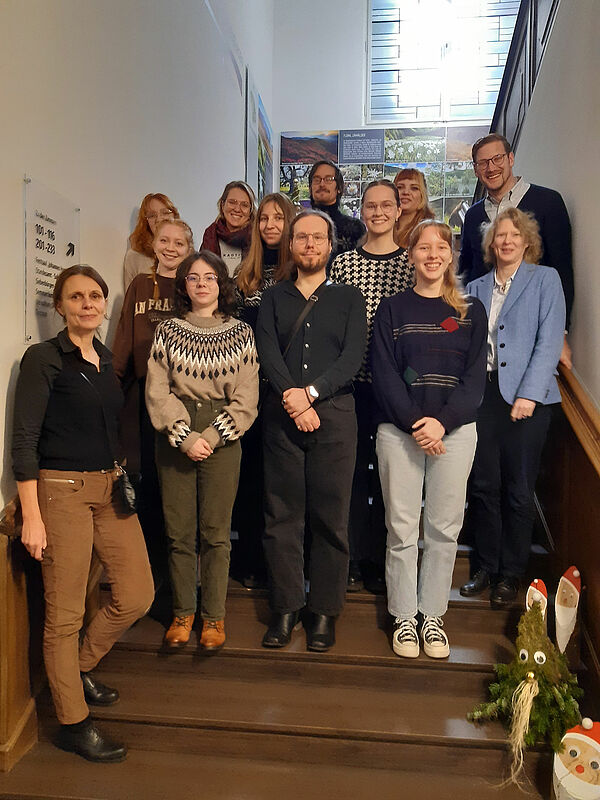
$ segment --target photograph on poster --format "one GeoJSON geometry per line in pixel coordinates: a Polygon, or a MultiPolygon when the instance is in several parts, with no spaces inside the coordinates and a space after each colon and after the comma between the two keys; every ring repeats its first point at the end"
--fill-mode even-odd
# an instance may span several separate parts
{"type": "Polygon", "coordinates": [[[385,162],[420,162],[443,161],[445,157],[445,149],[446,127],[437,127],[429,129],[420,129],[406,128],[385,130],[385,162]]]}
{"type": "Polygon", "coordinates": [[[462,161],[458,162],[445,162],[444,174],[445,197],[469,196],[472,197],[476,186],[477,180],[470,161],[462,161]]]}
{"type": "Polygon", "coordinates": [[[449,126],[447,130],[446,157],[446,161],[466,161],[471,162],[471,149],[474,142],[478,139],[486,135],[489,131],[489,126],[449,126]]]}
{"type": "Polygon", "coordinates": [[[252,76],[248,68],[246,71],[246,125],[245,148],[246,155],[245,178],[246,182],[250,185],[255,193],[258,193],[258,182],[259,166],[258,168],[259,148],[258,117],[258,92],[252,76]]]}
{"type": "Polygon", "coordinates": [[[280,164],[311,164],[319,160],[330,160],[337,163],[338,153],[338,131],[319,131],[306,133],[300,132],[282,132],[281,137],[280,164]]]}
{"type": "Polygon", "coordinates": [[[311,165],[282,165],[280,169],[280,190],[289,195],[292,202],[310,205],[310,199],[308,177],[311,165]]]}
{"type": "Polygon", "coordinates": [[[362,181],[370,182],[376,180],[383,178],[383,164],[363,164],[362,167],[361,177],[362,181]]]}
{"type": "Polygon", "coordinates": [[[352,164],[350,165],[340,165],[340,170],[345,182],[351,180],[361,180],[362,169],[360,164],[352,164]]]}
{"type": "Polygon", "coordinates": [[[260,95],[258,97],[258,197],[261,198],[265,195],[273,191],[273,143],[272,130],[265,110],[260,95]]]}

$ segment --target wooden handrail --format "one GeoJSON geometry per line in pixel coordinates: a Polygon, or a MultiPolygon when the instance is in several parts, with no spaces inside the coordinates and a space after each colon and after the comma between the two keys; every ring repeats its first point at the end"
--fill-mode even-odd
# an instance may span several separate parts
{"type": "Polygon", "coordinates": [[[561,393],[563,410],[574,432],[596,472],[600,477],[600,412],[586,391],[573,372],[559,365],[559,386],[561,393]]]}

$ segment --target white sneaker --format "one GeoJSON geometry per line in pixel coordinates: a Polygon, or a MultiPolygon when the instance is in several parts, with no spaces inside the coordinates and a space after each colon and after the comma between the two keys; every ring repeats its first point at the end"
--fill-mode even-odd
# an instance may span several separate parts
{"type": "Polygon", "coordinates": [[[443,629],[443,621],[441,617],[424,616],[423,624],[421,630],[421,636],[423,640],[424,648],[425,653],[430,657],[435,658],[445,658],[449,656],[450,651],[448,639],[443,629]]]}
{"type": "Polygon", "coordinates": [[[393,649],[398,656],[410,658],[415,658],[419,656],[419,639],[417,629],[417,618],[405,619],[396,618],[394,625],[394,630],[392,639],[393,649]]]}

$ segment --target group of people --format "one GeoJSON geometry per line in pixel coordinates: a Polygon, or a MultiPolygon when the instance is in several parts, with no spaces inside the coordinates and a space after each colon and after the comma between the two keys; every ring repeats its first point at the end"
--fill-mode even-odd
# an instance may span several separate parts
{"type": "Polygon", "coordinates": [[[460,263],[467,285],[463,290],[454,260],[452,231],[429,208],[424,175],[414,168],[369,184],[362,195],[361,221],[345,216],[339,207],[344,177],[333,162],[318,161],[310,171],[311,209],[299,210],[280,192],[264,196],[256,209],[252,189],[240,180],[228,183],[219,201],[217,220],[205,230],[201,250],[195,250],[192,231],[165,194],[146,195],[124,264],[126,293],[111,355],[96,335],[105,315],[109,287],[94,268],[82,265],[64,270],[55,284],[54,305],[66,324],[56,338],[29,348],[22,359],[15,409],[13,461],[23,512],[23,545],[41,562],[46,600],[44,656],[60,727],[58,745],[96,762],[124,759],[125,747],[101,734],[89,716],[88,705],[116,703],[118,692],[100,682],[92,670],[129,625],[147,611],[160,584],[170,583],[173,615],[164,640],[168,650],[187,645],[195,619],[200,585],[201,649],[211,653],[223,647],[233,512],[247,585],[254,585],[266,568],[272,618],[261,643],[266,647],[284,648],[303,620],[309,651],[325,652],[335,644],[335,625],[347,594],[370,579],[376,591],[386,587],[396,655],[447,658],[450,644],[443,626],[466,497],[475,532],[473,575],[460,592],[473,596],[491,587],[492,606],[513,602],[526,567],[533,523],[533,490],[553,404],[561,401],[555,377],[559,357],[569,366],[565,309],[572,301],[572,265],[549,265],[561,229],[560,253],[570,255],[570,226],[560,195],[512,176],[514,156],[506,139],[493,133],[473,145],[473,166],[488,194],[467,212],[460,263]],[[140,467],[136,515],[127,502],[118,424],[125,390],[138,395],[140,467]],[[79,645],[92,553],[102,562],[112,598],[90,622],[79,645]],[[424,538],[419,568],[418,543],[421,512],[424,538]]]}

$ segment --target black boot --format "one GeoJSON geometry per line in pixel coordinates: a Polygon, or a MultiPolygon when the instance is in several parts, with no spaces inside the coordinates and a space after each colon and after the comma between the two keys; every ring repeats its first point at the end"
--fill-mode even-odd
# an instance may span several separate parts
{"type": "Polygon", "coordinates": [[[105,685],[95,678],[92,672],[82,672],[81,677],[83,685],[85,700],[89,705],[107,706],[115,704],[119,699],[119,693],[117,689],[111,688],[105,685]]]}
{"type": "Polygon", "coordinates": [[[61,725],[56,745],[60,748],[69,752],[73,752],[90,761],[102,763],[120,762],[125,759],[127,752],[126,747],[103,736],[95,726],[89,716],[80,723],[61,725]]]}
{"type": "Polygon", "coordinates": [[[335,643],[335,617],[322,614],[314,614],[311,626],[308,631],[307,636],[307,649],[316,652],[325,652],[331,648],[335,643]]]}
{"type": "Polygon", "coordinates": [[[347,585],[347,591],[351,593],[355,592],[359,592],[364,589],[364,585],[359,562],[355,561],[349,561],[349,569],[347,585]]]}
{"type": "Polygon", "coordinates": [[[468,582],[463,585],[460,589],[460,595],[467,597],[476,596],[480,594],[490,587],[491,582],[490,575],[485,569],[479,569],[468,582]]]}
{"type": "Polygon", "coordinates": [[[272,621],[262,640],[262,646],[270,648],[281,648],[289,644],[292,633],[298,624],[300,611],[278,614],[274,614],[272,621]]]}

